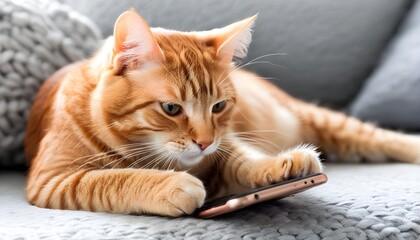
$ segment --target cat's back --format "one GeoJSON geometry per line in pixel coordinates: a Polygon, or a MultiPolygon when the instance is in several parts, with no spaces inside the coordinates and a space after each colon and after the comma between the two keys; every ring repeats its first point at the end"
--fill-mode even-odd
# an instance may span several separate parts
{"type": "Polygon", "coordinates": [[[53,120],[51,117],[52,108],[54,104],[56,94],[58,89],[66,75],[72,70],[77,67],[81,63],[73,63],[62,68],[55,73],[43,83],[38,92],[35,98],[27,121],[27,125],[25,139],[25,155],[27,160],[30,161],[35,156],[39,146],[40,142],[45,135],[48,130],[48,128],[53,120]]]}

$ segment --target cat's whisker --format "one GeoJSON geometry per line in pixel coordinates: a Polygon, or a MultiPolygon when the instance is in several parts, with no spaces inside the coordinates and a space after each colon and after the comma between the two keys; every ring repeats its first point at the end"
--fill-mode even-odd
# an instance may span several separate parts
{"type": "Polygon", "coordinates": [[[116,153],[109,155],[109,153],[115,152],[117,151],[113,149],[113,150],[108,151],[106,152],[102,152],[90,155],[87,155],[76,159],[71,162],[73,163],[77,161],[84,160],[84,159],[88,161],[92,158],[94,158],[100,156],[109,156],[118,155],[118,153],[116,153]]]}
{"type": "MultiPolygon", "coordinates": [[[[287,54],[285,53],[273,53],[271,54],[266,54],[255,58],[251,60],[244,64],[240,65],[239,65],[231,70],[230,73],[220,82],[222,83],[233,73],[247,66],[249,66],[255,64],[259,64],[263,63],[270,64],[270,65],[282,68],[285,68],[285,66],[274,64],[268,61],[256,61],[258,60],[267,57],[274,56],[278,56],[282,55],[283,56],[287,54]]],[[[220,79],[219,78],[217,82],[219,82],[220,79]]]]}
{"type": "Polygon", "coordinates": [[[180,156],[180,153],[175,154],[169,155],[169,161],[170,161],[167,169],[165,170],[169,170],[169,169],[173,164],[173,163],[177,161],[180,156]]]}
{"type": "Polygon", "coordinates": [[[230,76],[230,75],[239,70],[244,68],[245,67],[257,64],[268,64],[277,67],[281,68],[285,68],[285,66],[275,64],[269,61],[255,61],[253,62],[249,62],[245,64],[239,66],[231,70],[229,74],[224,78],[223,78],[219,84],[223,84],[227,78],[228,79],[230,76]]]}
{"type": "MultiPolygon", "coordinates": [[[[73,164],[76,161],[84,160],[85,158],[85,161],[90,162],[88,161],[94,158],[99,158],[96,160],[98,160],[102,159],[98,157],[102,156],[105,157],[103,158],[110,157],[117,155],[122,155],[122,153],[117,152],[123,149],[135,146],[137,145],[130,146],[126,146],[124,145],[122,146],[109,151],[85,156],[78,158],[72,161],[73,164]],[[113,153],[114,154],[109,154],[109,153],[113,153]]],[[[125,151],[127,152],[136,151],[140,149],[136,148],[134,149],[129,149],[125,151]]],[[[142,149],[147,149],[147,147],[143,147],[142,149]]]]}
{"type": "MultiPolygon", "coordinates": [[[[284,56],[288,54],[286,53],[270,53],[272,54],[267,54],[259,56],[251,60],[246,63],[238,65],[237,69],[239,67],[247,66],[248,64],[258,62],[256,61],[267,57],[276,56],[284,56]]],[[[280,66],[283,67],[285,66],[280,66]]]]}
{"type": "MultiPolygon", "coordinates": [[[[229,160],[238,161],[239,161],[244,164],[245,160],[240,158],[240,156],[232,152],[228,147],[222,146],[220,145],[218,149],[219,150],[223,153],[227,155],[228,156],[223,156],[219,159],[226,162],[229,160]],[[232,158],[234,159],[231,159],[232,158]]],[[[247,170],[248,171],[252,170],[248,168],[246,164],[245,163],[244,166],[247,170]]]]}
{"type": "MultiPolygon", "coordinates": [[[[247,138],[234,138],[230,140],[238,140],[244,143],[244,144],[248,144],[252,146],[254,146],[262,150],[267,151],[271,153],[277,153],[281,151],[280,147],[279,147],[270,141],[266,140],[262,140],[258,139],[259,140],[247,138]]],[[[227,140],[229,140],[228,138],[227,140]]]]}
{"type": "MultiPolygon", "coordinates": [[[[274,64],[268,61],[260,61],[256,62],[250,62],[246,64],[240,66],[236,68],[235,68],[229,72],[229,74],[220,81],[220,78],[217,82],[218,86],[222,88],[225,88],[227,84],[229,84],[227,80],[231,75],[232,74],[241,69],[247,66],[250,66],[256,64],[269,64],[273,66],[280,67],[284,68],[284,66],[274,64]]],[[[238,94],[237,92],[234,93],[238,94]]]]}
{"type": "MultiPolygon", "coordinates": [[[[170,161],[171,157],[169,154],[165,153],[163,158],[163,166],[162,164],[161,169],[166,169],[166,165],[168,164],[169,164],[170,161]]],[[[168,165],[168,169],[169,167],[169,165],[168,165]]]]}
{"type": "Polygon", "coordinates": [[[182,154],[181,153],[177,153],[174,157],[175,170],[177,168],[181,168],[180,166],[180,162],[179,160],[182,154]]]}
{"type": "Polygon", "coordinates": [[[249,134],[251,135],[243,135],[225,136],[222,138],[230,141],[239,140],[249,140],[266,143],[271,143],[273,142],[266,138],[262,138],[258,137],[254,134],[249,134]]]}
{"type": "MultiPolygon", "coordinates": [[[[77,170],[79,170],[88,165],[98,161],[108,159],[106,158],[111,158],[118,155],[122,155],[123,154],[117,152],[116,151],[124,149],[127,147],[140,146],[140,145],[136,143],[137,144],[126,144],[131,146],[126,146],[124,145],[113,150],[107,152],[90,155],[82,157],[78,159],[72,161],[72,165],[75,161],[80,160],[78,161],[85,159],[83,158],[87,158],[85,163],[79,166],[77,170]],[[116,152],[115,153],[111,154],[112,152],[116,152]]],[[[152,146],[148,146],[144,147],[140,148],[142,149],[137,148],[126,150],[125,153],[131,153],[129,154],[135,153],[140,154],[142,150],[143,151],[148,151],[150,150],[152,146]]]]}
{"type": "Polygon", "coordinates": [[[159,164],[163,161],[161,160],[165,160],[165,163],[168,157],[166,153],[165,152],[163,153],[157,158],[155,162],[157,162],[152,166],[152,170],[153,169],[159,164]]]}
{"type": "Polygon", "coordinates": [[[73,160],[69,167],[71,167],[76,161],[80,161],[84,159],[84,158],[88,158],[86,159],[85,159],[83,164],[81,165],[76,169],[77,171],[81,169],[87,165],[97,162],[101,160],[105,160],[106,158],[110,158],[121,154],[118,153],[108,154],[114,152],[113,150],[107,152],[101,153],[85,156],[84,157],[73,160]]]}
{"type": "MultiPolygon", "coordinates": [[[[260,133],[270,133],[282,135],[282,136],[286,137],[290,136],[286,133],[281,131],[275,130],[255,130],[253,131],[246,131],[242,132],[228,133],[222,136],[224,138],[234,138],[232,139],[239,137],[246,138],[244,137],[249,136],[249,138],[251,138],[255,139],[257,134],[260,133]]],[[[272,142],[264,136],[260,136],[258,139],[262,141],[272,142]]]]}
{"type": "Polygon", "coordinates": [[[249,61],[248,62],[248,63],[251,62],[267,57],[274,56],[285,56],[288,54],[286,53],[278,52],[276,53],[271,53],[262,55],[255,58],[249,61]]]}
{"type": "Polygon", "coordinates": [[[103,168],[105,168],[105,167],[110,165],[115,163],[116,162],[117,162],[114,166],[113,168],[118,165],[125,160],[129,159],[137,155],[138,155],[142,154],[146,152],[150,152],[152,150],[146,149],[148,150],[141,149],[143,150],[140,150],[136,152],[134,152],[128,155],[126,155],[118,159],[114,160],[111,162],[105,165],[104,166],[103,168]]]}
{"type": "MultiPolygon", "coordinates": [[[[153,163],[154,164],[157,163],[160,159],[161,155],[162,157],[162,152],[158,152],[160,153],[157,153],[153,155],[152,156],[153,156],[157,155],[156,157],[145,165],[140,168],[145,169],[146,169],[151,167],[153,163]]],[[[152,157],[151,156],[149,157],[148,158],[152,157]]]]}
{"type": "Polygon", "coordinates": [[[159,155],[163,152],[164,152],[164,150],[157,148],[152,151],[151,151],[147,154],[143,156],[142,156],[134,161],[134,162],[129,165],[128,168],[132,168],[138,164],[154,156],[159,155]]]}
{"type": "MultiPolygon", "coordinates": [[[[159,154],[155,152],[152,152],[148,154],[143,156],[138,159],[137,159],[127,166],[126,168],[135,168],[135,166],[142,162],[143,161],[144,161],[155,155],[159,154]]],[[[144,167],[139,167],[142,168],[144,167]]]]}
{"type": "Polygon", "coordinates": [[[168,168],[169,170],[171,158],[170,156],[168,157],[166,157],[163,164],[161,169],[167,170],[168,168]],[[165,166],[168,165],[167,167],[165,166]]]}
{"type": "MultiPolygon", "coordinates": [[[[156,166],[163,162],[165,163],[170,156],[167,151],[162,151],[159,156],[156,160],[156,163],[157,164],[153,165],[152,169],[156,168],[156,166]]],[[[162,166],[161,166],[162,168],[164,167],[162,166]]]]}
{"type": "MultiPolygon", "coordinates": [[[[111,154],[113,155],[108,155],[98,158],[92,160],[85,163],[80,166],[79,167],[77,170],[83,169],[86,165],[89,165],[95,162],[102,161],[100,160],[105,161],[105,160],[113,157],[118,155],[120,154],[111,154]]],[[[102,166],[100,169],[103,169],[114,162],[119,160],[120,159],[125,158],[123,155],[122,157],[112,160],[108,163],[102,166]]]]}
{"type": "Polygon", "coordinates": [[[249,63],[242,66],[241,65],[241,69],[246,66],[248,66],[256,64],[268,64],[272,66],[274,66],[280,68],[285,68],[285,66],[281,65],[275,64],[269,61],[254,61],[256,62],[249,63]]]}
{"type": "Polygon", "coordinates": [[[152,169],[155,169],[162,161],[162,160],[166,159],[163,155],[159,155],[158,158],[155,159],[153,166],[149,167],[152,169]]]}
{"type": "MultiPolygon", "coordinates": [[[[83,156],[72,161],[73,162],[79,160],[83,160],[81,159],[92,157],[90,156],[101,155],[107,154],[109,153],[114,152],[118,149],[117,148],[106,152],[102,152],[90,155],[83,156]]],[[[125,145],[122,145],[121,148],[122,149],[128,146],[125,145]]],[[[129,143],[128,145],[130,145],[129,143]]]]}
{"type": "MultiPolygon", "coordinates": [[[[133,167],[141,162],[146,160],[152,157],[157,155],[158,158],[159,156],[165,151],[161,149],[156,151],[155,151],[145,156],[143,156],[139,159],[138,159],[128,166],[128,168],[133,168],[133,167]]],[[[156,158],[154,159],[145,165],[144,165],[139,168],[147,168],[151,163],[155,161],[156,158]]]]}
{"type": "Polygon", "coordinates": [[[228,133],[225,135],[232,135],[245,134],[262,133],[266,132],[271,133],[285,133],[278,130],[268,129],[260,129],[258,130],[242,131],[240,131],[228,133]]]}
{"type": "Polygon", "coordinates": [[[219,170],[221,170],[219,166],[220,165],[220,161],[223,161],[225,156],[223,156],[223,154],[221,152],[217,151],[214,152],[216,156],[216,160],[217,174],[219,170]]]}
{"type": "Polygon", "coordinates": [[[240,139],[249,141],[251,141],[249,140],[258,141],[269,144],[278,148],[278,146],[276,145],[269,139],[264,136],[262,136],[256,137],[257,133],[268,133],[279,134],[284,136],[287,137],[287,134],[284,133],[280,131],[274,130],[256,130],[254,131],[239,132],[233,133],[229,133],[222,136],[222,138],[229,139],[240,139]]]}

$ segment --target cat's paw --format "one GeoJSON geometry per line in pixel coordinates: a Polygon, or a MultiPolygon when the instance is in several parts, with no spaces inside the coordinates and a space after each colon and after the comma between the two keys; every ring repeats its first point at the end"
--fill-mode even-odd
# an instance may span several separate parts
{"type": "Polygon", "coordinates": [[[295,177],[303,177],[308,175],[322,172],[323,168],[320,157],[320,153],[313,147],[309,146],[301,147],[285,153],[280,154],[279,157],[283,157],[287,158],[290,163],[291,163],[290,170],[286,176],[286,178],[295,177]]]}
{"type": "Polygon", "coordinates": [[[259,169],[259,174],[254,175],[254,179],[255,187],[260,186],[264,186],[275,183],[280,182],[292,178],[299,177],[303,177],[311,174],[323,172],[323,169],[319,155],[321,155],[312,147],[300,147],[295,149],[285,152],[279,154],[276,158],[268,160],[263,162],[259,169]]]}
{"type": "Polygon", "coordinates": [[[162,196],[160,209],[161,208],[164,215],[175,217],[179,216],[193,213],[196,209],[202,206],[206,197],[206,193],[203,184],[200,180],[193,176],[187,173],[183,172],[175,172],[175,174],[169,178],[166,187],[168,188],[162,196]]]}
{"type": "Polygon", "coordinates": [[[414,163],[416,164],[420,164],[420,135],[416,135],[412,138],[414,138],[414,142],[413,146],[414,145],[412,149],[415,149],[416,153],[415,156],[416,154],[415,160],[414,158],[414,163]]]}

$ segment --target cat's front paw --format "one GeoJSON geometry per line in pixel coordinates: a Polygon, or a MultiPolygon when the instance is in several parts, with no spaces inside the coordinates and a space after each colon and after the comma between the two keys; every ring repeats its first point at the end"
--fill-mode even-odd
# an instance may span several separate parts
{"type": "Polygon", "coordinates": [[[263,161],[259,168],[258,173],[254,175],[254,180],[255,186],[264,186],[275,183],[280,182],[292,178],[299,177],[303,177],[312,174],[322,172],[322,168],[323,169],[319,155],[320,155],[314,148],[310,147],[301,147],[285,152],[281,153],[275,158],[267,161],[263,161]]]}
{"type": "Polygon", "coordinates": [[[279,155],[280,158],[286,158],[290,164],[290,170],[286,176],[286,178],[295,177],[303,177],[308,175],[322,172],[323,170],[322,164],[320,158],[320,154],[315,148],[311,147],[304,147],[300,148],[297,148],[288,152],[279,155]]]}
{"type": "Polygon", "coordinates": [[[195,210],[203,205],[206,195],[205,189],[202,182],[195,177],[187,173],[183,172],[175,172],[175,174],[169,178],[167,184],[165,184],[168,189],[162,193],[161,209],[163,210],[163,214],[168,216],[177,217],[179,216],[193,213],[195,210]]]}

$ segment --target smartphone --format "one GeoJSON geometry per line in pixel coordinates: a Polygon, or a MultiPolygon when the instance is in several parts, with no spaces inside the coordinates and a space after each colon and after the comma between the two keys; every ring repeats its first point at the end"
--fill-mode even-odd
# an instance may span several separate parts
{"type": "Polygon", "coordinates": [[[301,178],[293,179],[286,181],[255,189],[249,192],[218,198],[205,203],[204,206],[197,210],[196,215],[199,218],[205,219],[210,218],[235,211],[257,203],[275,199],[283,198],[319,185],[326,183],[328,179],[326,175],[322,173],[319,173],[301,178]]]}

